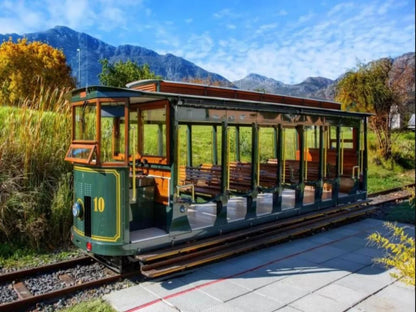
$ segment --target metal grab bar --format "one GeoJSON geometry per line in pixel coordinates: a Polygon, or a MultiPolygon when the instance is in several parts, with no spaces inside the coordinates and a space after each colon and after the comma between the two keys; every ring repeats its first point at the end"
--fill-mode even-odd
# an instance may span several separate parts
{"type": "Polygon", "coordinates": [[[357,172],[356,177],[358,180],[359,176],[359,172],[360,166],[356,165],[357,166],[353,166],[352,171],[352,176],[353,180],[355,176],[354,174],[356,168],[358,170],[356,170],[357,172]]]}
{"type": "Polygon", "coordinates": [[[195,195],[194,188],[194,184],[187,184],[185,185],[178,185],[176,186],[177,190],[177,194],[178,198],[180,195],[180,189],[191,188],[191,192],[192,202],[195,202],[195,195]]]}

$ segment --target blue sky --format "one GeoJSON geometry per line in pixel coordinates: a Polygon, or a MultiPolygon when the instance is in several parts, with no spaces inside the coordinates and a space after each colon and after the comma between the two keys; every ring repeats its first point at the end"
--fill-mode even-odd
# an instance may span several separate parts
{"type": "Polygon", "coordinates": [[[115,46],[126,44],[138,45],[163,54],[170,53],[184,58],[207,70],[220,74],[231,81],[243,78],[250,73],[257,73],[287,83],[298,83],[310,76],[321,76],[334,79],[347,70],[353,68],[360,62],[366,62],[385,56],[395,57],[415,50],[415,7],[414,0],[261,0],[193,0],[189,1],[173,0],[60,0],[0,0],[0,34],[16,33],[21,34],[47,30],[57,25],[67,26],[77,31],[89,34],[115,46]]]}

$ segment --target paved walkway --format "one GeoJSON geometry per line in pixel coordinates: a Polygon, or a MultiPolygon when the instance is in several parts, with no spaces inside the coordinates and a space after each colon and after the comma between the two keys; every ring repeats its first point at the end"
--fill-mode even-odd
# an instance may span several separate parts
{"type": "MultiPolygon", "coordinates": [[[[303,311],[351,311],[395,311],[406,312],[415,311],[415,289],[396,280],[390,276],[390,271],[372,263],[372,258],[381,256],[383,251],[369,246],[366,237],[376,231],[382,233],[386,232],[382,221],[373,219],[364,220],[312,236],[253,252],[199,268],[185,275],[161,281],[147,281],[133,287],[112,293],[104,297],[118,311],[174,312],[181,311],[187,312],[230,311],[234,312],[249,311],[257,312],[274,311],[296,312],[303,311]]],[[[408,227],[407,231],[414,237],[414,227],[408,227]]]]}

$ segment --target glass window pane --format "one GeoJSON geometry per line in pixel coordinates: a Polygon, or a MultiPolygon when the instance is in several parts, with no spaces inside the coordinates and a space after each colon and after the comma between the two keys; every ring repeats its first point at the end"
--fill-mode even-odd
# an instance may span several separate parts
{"type": "Polygon", "coordinates": [[[150,109],[141,111],[142,128],[143,152],[142,150],[143,155],[166,157],[166,108],[160,108],[158,109],[150,109]]]}
{"type": "Polygon", "coordinates": [[[111,162],[124,161],[125,157],[125,126],[124,107],[124,103],[113,103],[102,103],[101,112],[101,140],[100,144],[101,162],[111,162]]]}
{"type": "Polygon", "coordinates": [[[83,105],[81,106],[76,106],[75,109],[74,140],[81,140],[96,141],[96,106],[90,105],[83,105]]]}

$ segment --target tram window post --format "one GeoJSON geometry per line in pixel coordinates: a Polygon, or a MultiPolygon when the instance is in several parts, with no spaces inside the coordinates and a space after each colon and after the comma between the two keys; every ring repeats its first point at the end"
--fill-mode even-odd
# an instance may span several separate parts
{"type": "Polygon", "coordinates": [[[299,174],[298,185],[296,186],[295,199],[295,208],[301,208],[303,204],[304,190],[304,172],[305,174],[304,152],[305,146],[304,141],[305,143],[304,135],[305,131],[304,130],[304,126],[298,126],[296,128],[298,136],[298,144],[297,144],[299,151],[299,174]]]}
{"type": "Polygon", "coordinates": [[[214,125],[212,127],[212,153],[213,157],[212,161],[214,165],[218,165],[218,156],[217,139],[217,127],[218,126],[214,125]]]}
{"type": "Polygon", "coordinates": [[[191,167],[193,166],[192,157],[192,126],[188,124],[187,127],[187,166],[191,167]]]}
{"type": "Polygon", "coordinates": [[[324,166],[325,168],[325,161],[324,163],[325,157],[324,153],[326,153],[326,152],[324,148],[324,128],[323,126],[319,126],[319,128],[317,127],[319,134],[319,154],[318,175],[318,181],[316,185],[315,194],[315,202],[318,203],[322,200],[323,190],[324,166]]]}
{"type": "Polygon", "coordinates": [[[336,167],[335,174],[336,174],[334,183],[333,184],[332,198],[335,202],[338,198],[339,186],[340,181],[341,153],[341,128],[340,126],[336,126],[336,167]]]}
{"type": "Polygon", "coordinates": [[[283,156],[283,134],[282,125],[280,124],[276,127],[274,127],[275,138],[274,142],[275,146],[275,153],[277,161],[276,172],[277,182],[277,186],[273,193],[273,205],[272,212],[276,212],[281,211],[282,199],[281,192],[282,194],[282,178],[283,156]]]}
{"type": "Polygon", "coordinates": [[[251,139],[251,190],[250,194],[247,198],[247,217],[255,217],[256,211],[256,201],[253,199],[257,197],[257,190],[259,171],[258,173],[259,165],[259,156],[258,145],[259,137],[258,139],[259,130],[257,125],[254,123],[252,124],[251,139]]]}
{"type": "Polygon", "coordinates": [[[366,116],[363,121],[364,133],[364,140],[363,145],[364,143],[363,160],[363,189],[366,190],[367,190],[367,186],[368,162],[368,148],[367,150],[368,145],[367,126],[368,119],[366,116]]]}

